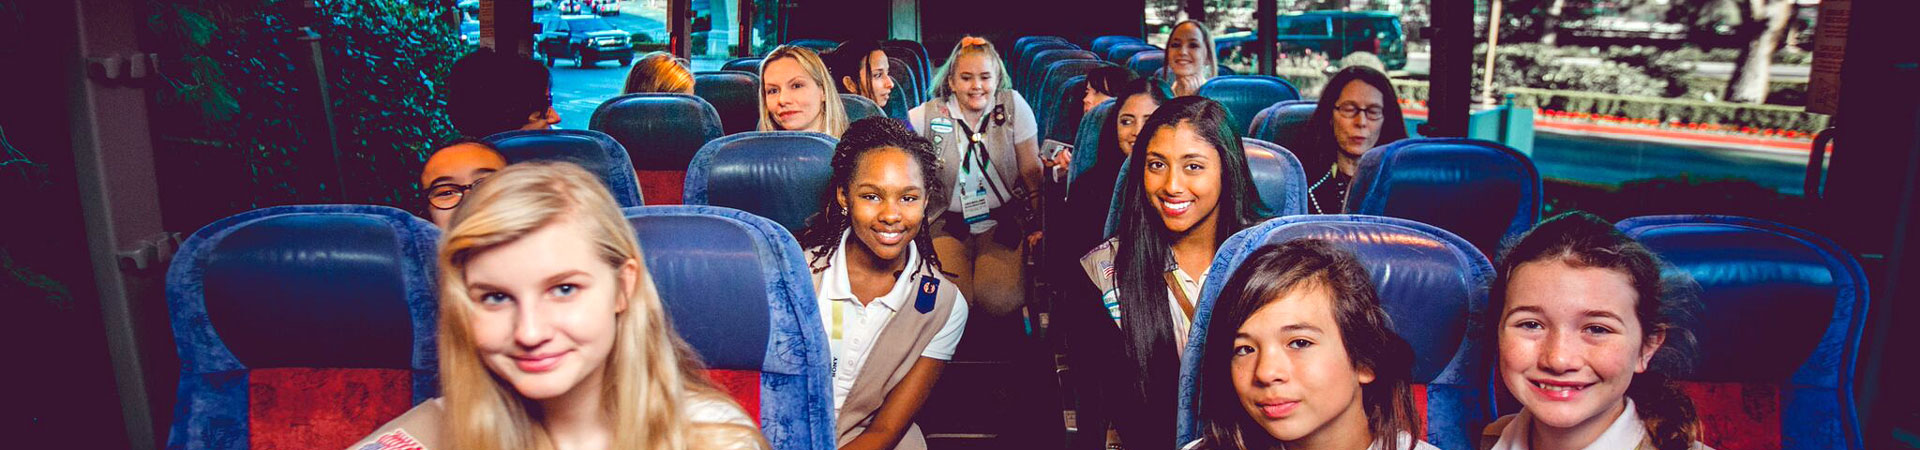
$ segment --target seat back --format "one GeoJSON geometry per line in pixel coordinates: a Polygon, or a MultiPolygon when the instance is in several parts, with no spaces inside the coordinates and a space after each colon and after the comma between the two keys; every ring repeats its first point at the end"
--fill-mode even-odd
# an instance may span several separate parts
{"type": "Polygon", "coordinates": [[[723,136],[746,131],[752,131],[757,128],[760,111],[760,80],[756,72],[745,72],[731,70],[703,71],[695,74],[695,94],[707,102],[715,109],[720,121],[723,136]]]}
{"type": "Polygon", "coordinates": [[[772,448],[832,448],[834,436],[830,371],[831,358],[802,248],[786,230],[767,219],[736,210],[709,206],[676,205],[625,208],[626,217],[634,226],[647,268],[677,333],[706,363],[709,376],[755,418],[772,448]]]}
{"type": "Polygon", "coordinates": [[[1002,57],[1009,58],[1008,64],[1015,65],[1009,68],[1009,72],[1017,78],[1022,75],[1024,66],[1020,65],[1021,61],[1031,54],[1033,48],[1042,44],[1063,44],[1069,47],[1053,47],[1057,48],[1072,48],[1070,43],[1063,38],[1055,36],[1024,36],[1016,40],[1011,53],[1003,52],[1002,57]]]}
{"type": "Polygon", "coordinates": [[[1066,80],[1055,89],[1051,89],[1042,107],[1045,112],[1040,114],[1039,120],[1041,125],[1039,132],[1042,139],[1050,139],[1061,142],[1070,143],[1075,141],[1081,119],[1084,114],[1083,103],[1087,87],[1087,75],[1078,75],[1066,80]]]}
{"type": "Polygon", "coordinates": [[[1869,287],[1858,261],[1830,240],[1802,229],[1763,220],[1726,216],[1647,216],[1622,220],[1616,227],[1657,253],[1674,270],[1698,282],[1697,296],[1704,310],[1691,327],[1700,348],[1691,374],[1679,377],[1682,389],[1694,400],[1703,428],[1705,444],[1717,448],[1859,449],[1864,447],[1853,387],[1859,344],[1869,307],[1869,287]]]}
{"type": "Polygon", "coordinates": [[[487,136],[484,141],[496,148],[509,164],[530,161],[561,161],[575,164],[596,175],[604,182],[620,206],[639,206],[643,204],[643,198],[632,160],[624,146],[607,134],[590,130],[548,129],[511,131],[487,136]]]}
{"type": "Polygon", "coordinates": [[[882,116],[886,116],[885,111],[877,104],[870,99],[860,95],[854,94],[839,94],[842,100],[847,117],[848,123],[869,117],[882,116]]]}
{"type": "Polygon", "coordinates": [[[1206,349],[1208,326],[1236,326],[1240,324],[1211,323],[1213,310],[1226,283],[1242,262],[1259,248],[1305,237],[1328,240],[1352,253],[1368,271],[1394,331],[1411,344],[1415,356],[1412,377],[1416,407],[1424,418],[1425,439],[1439,448],[1473,448],[1483,427],[1495,417],[1491,361],[1497,344],[1470,329],[1469,322],[1483,314],[1487,303],[1486,285],[1495,274],[1488,259],[1463,240],[1444,230],[1409,220],[1361,215],[1303,215],[1273,219],[1235,234],[1218,249],[1202,291],[1182,361],[1178,429],[1183,443],[1198,436],[1198,406],[1201,360],[1206,349]]]}
{"type": "Polygon", "coordinates": [[[891,57],[898,58],[909,63],[903,66],[913,69],[909,72],[923,86],[931,77],[931,67],[933,63],[929,53],[924,45],[917,41],[909,40],[891,39],[881,42],[882,49],[891,57]]]}
{"type": "Polygon", "coordinates": [[[1117,101],[1111,99],[1103,102],[1083,115],[1079,123],[1074,141],[1075,147],[1073,158],[1070,164],[1068,180],[1069,185],[1083,173],[1091,168],[1098,162],[1101,140],[1105,138],[1101,132],[1117,105],[1117,101]]]}
{"type": "Polygon", "coordinates": [[[722,135],[721,119],[713,106],[698,96],[674,93],[645,93],[619,96],[602,103],[592,115],[589,128],[606,133],[628,149],[643,193],[651,192],[653,204],[673,204],[678,202],[686,166],[700,147],[722,135]]]}
{"type": "Polygon", "coordinates": [[[1368,151],[1361,159],[1347,196],[1348,213],[1406,218],[1438,226],[1466,238],[1485,254],[1500,254],[1503,243],[1532,228],[1538,222],[1541,202],[1541,179],[1531,160],[1524,155],[1501,144],[1482,140],[1448,138],[1404,140],[1368,151]]]}
{"type": "Polygon", "coordinates": [[[732,59],[723,63],[719,70],[728,71],[739,71],[758,74],[760,70],[760,66],[763,60],[764,56],[750,56],[732,59]]]}
{"type": "MultiPolygon", "coordinates": [[[[1045,66],[1037,66],[1033,63],[1038,54],[1044,51],[1055,50],[1080,50],[1077,46],[1064,42],[1046,41],[1031,44],[1019,50],[1007,63],[1013,65],[1009,73],[1015,86],[1020,86],[1032,77],[1044,75],[1037,73],[1045,66]]],[[[1004,54],[1002,58],[1008,58],[1004,54]]]]}
{"type": "Polygon", "coordinates": [[[343,449],[420,402],[438,395],[436,333],[435,252],[439,231],[431,223],[396,208],[366,205],[301,205],[258,209],[222,219],[198,230],[183,243],[167,271],[166,296],[175,346],[180,360],[180,378],[167,447],[225,449],[314,447],[343,449]]]}
{"type": "Polygon", "coordinates": [[[1164,50],[1155,49],[1142,51],[1133,54],[1126,62],[1127,68],[1139,76],[1146,77],[1156,76],[1165,64],[1165,54],[1164,50]]]}
{"type": "Polygon", "coordinates": [[[738,209],[771,219],[796,234],[804,227],[806,219],[823,209],[820,198],[832,173],[830,163],[837,140],[822,133],[787,131],[741,133],[717,139],[701,149],[688,169],[684,202],[689,205],[714,205],[738,209]]]}
{"type": "Polygon", "coordinates": [[[1248,131],[1248,136],[1284,145],[1301,145],[1299,134],[1317,107],[1316,102],[1308,100],[1292,100],[1279,102],[1263,109],[1254,116],[1248,131]]]}
{"type": "Polygon", "coordinates": [[[1228,110],[1234,122],[1236,130],[1248,130],[1250,124],[1259,112],[1279,102],[1300,99],[1299,91],[1289,83],[1277,77],[1262,75],[1226,75],[1211,78],[1197,90],[1196,94],[1219,102],[1228,110]]]}
{"type": "MultiPolygon", "coordinates": [[[[1038,109],[1038,103],[1037,98],[1041,97],[1046,83],[1050,78],[1056,63],[1075,60],[1097,60],[1098,58],[1088,51],[1075,49],[1044,50],[1034,55],[1028,67],[1028,75],[1025,79],[1017,78],[1013,81],[1016,88],[1028,101],[1030,107],[1038,109]]],[[[1085,68],[1079,71],[1084,74],[1085,68]]]]}
{"type": "Polygon", "coordinates": [[[1096,37],[1091,44],[1090,50],[1098,54],[1106,54],[1108,50],[1117,45],[1129,43],[1145,43],[1141,38],[1133,36],[1111,35],[1096,37]]]}
{"type": "Polygon", "coordinates": [[[1301,163],[1293,153],[1284,147],[1262,140],[1250,138],[1241,138],[1248,160],[1249,169],[1261,200],[1261,217],[1276,217],[1307,214],[1308,181],[1301,163]]]}
{"type": "Polygon", "coordinates": [[[1112,46],[1104,51],[1098,52],[1102,55],[1104,60],[1117,64],[1126,64],[1132,56],[1141,52],[1160,49],[1158,47],[1143,43],[1122,43],[1112,46]]]}
{"type": "MultiPolygon", "coordinates": [[[[1036,113],[1040,114],[1041,135],[1046,137],[1050,124],[1062,97],[1071,92],[1072,82],[1077,76],[1083,84],[1088,73],[1096,68],[1112,66],[1111,64],[1095,59],[1074,59],[1055,62],[1049,66],[1043,81],[1035,87],[1035,96],[1028,97],[1036,113]]],[[[1077,95],[1072,98],[1077,102],[1081,97],[1077,95]]],[[[1074,114],[1073,119],[1077,120],[1079,114],[1074,114]]]]}
{"type": "MultiPolygon", "coordinates": [[[[886,108],[889,112],[889,117],[906,117],[906,111],[925,102],[928,98],[929,94],[930,81],[903,72],[888,74],[895,79],[895,88],[886,108]],[[898,108],[898,115],[893,114],[894,108],[898,108]]],[[[907,64],[904,59],[889,57],[890,65],[899,65],[903,66],[907,64]]]]}

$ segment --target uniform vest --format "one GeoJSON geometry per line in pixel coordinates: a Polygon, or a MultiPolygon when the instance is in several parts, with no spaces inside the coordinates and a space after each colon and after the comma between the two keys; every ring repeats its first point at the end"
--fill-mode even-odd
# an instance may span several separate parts
{"type": "MultiPolygon", "coordinates": [[[[959,289],[952,283],[923,266],[913,274],[920,291],[889,319],[874,341],[846,399],[837,415],[835,426],[836,446],[844,446],[862,433],[871,425],[886,397],[907,374],[934,337],[947,321],[959,289]]],[[[903,450],[926,449],[925,438],[916,424],[911,424],[896,448],[903,450]]],[[[818,289],[824,273],[824,269],[812,273],[814,288],[818,289]]]]}
{"type": "MultiPolygon", "coordinates": [[[[1010,103],[1015,98],[1010,90],[999,90],[995,95],[996,102],[983,117],[979,128],[970,123],[962,127],[962,119],[948,115],[949,97],[941,97],[929,101],[925,110],[928,125],[927,130],[920,130],[934,145],[940,161],[939,186],[947,190],[952,190],[958,179],[969,141],[963,131],[969,128],[982,134],[990,167],[997,175],[1001,183],[988,195],[1003,195],[1002,206],[1013,205],[1024,207],[1022,201],[1027,195],[1025,185],[1021,182],[1019,164],[1016,153],[1013,122],[1015,106],[1010,103]],[[940,121],[949,122],[951,126],[935,125],[940,121]]],[[[929,205],[929,214],[944,214],[962,195],[957,192],[949,192],[944,203],[929,205]]]]}

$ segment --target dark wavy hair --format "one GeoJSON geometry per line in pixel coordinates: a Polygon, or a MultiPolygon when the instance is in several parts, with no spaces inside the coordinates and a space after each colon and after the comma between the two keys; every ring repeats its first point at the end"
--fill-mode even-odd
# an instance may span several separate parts
{"type": "MultiPolygon", "coordinates": [[[[1157,105],[1163,105],[1172,100],[1173,96],[1166,86],[1150,78],[1134,77],[1114,87],[1113,98],[1114,104],[1110,109],[1106,120],[1102,123],[1099,138],[1096,144],[1099,152],[1093,167],[1105,168],[1096,170],[1118,171],[1122,161],[1126,159],[1126,153],[1121,149],[1118,134],[1121,111],[1127,100],[1137,95],[1145,95],[1157,105]]],[[[1136,138],[1136,143],[1143,140],[1136,138]]],[[[1147,132],[1143,127],[1142,134],[1147,132]]]]}
{"type": "MultiPolygon", "coordinates": [[[[1134,391],[1142,395],[1148,408],[1165,409],[1167,429],[1171,432],[1178,364],[1174,344],[1164,271],[1171,256],[1170,246],[1178,239],[1169,232],[1161,216],[1155,212],[1144,186],[1147,147],[1158,130],[1188,124],[1221,154],[1221,187],[1215,213],[1215,247],[1236,232],[1258,222],[1257,196],[1239,135],[1225,109],[1215,101],[1195,96],[1172,98],[1147,119],[1130,157],[1128,172],[1121,177],[1127,182],[1120,193],[1123,204],[1118,233],[1118,256],[1115,265],[1124,349],[1134,368],[1114,375],[1131,378],[1134,391]]],[[[1147,443],[1149,449],[1162,443],[1147,443]]]]}
{"type": "Polygon", "coordinates": [[[1663,332],[1666,340],[1655,354],[1646,372],[1634,376],[1626,394],[1635,401],[1637,412],[1646,424],[1652,443],[1662,450],[1685,449],[1700,437],[1698,418],[1692,401],[1672,383],[1671,377],[1685,373],[1690,369],[1696,344],[1693,335],[1684,325],[1689,322],[1698,308],[1694,301],[1692,280],[1677,272],[1663,276],[1663,263],[1654,253],[1601,218],[1585,212],[1574,211],[1548,219],[1523,236],[1501,257],[1491,289],[1486,333],[1497,342],[1512,276],[1519,266],[1536,261],[1559,261],[1573,267],[1606,269],[1626,274],[1636,295],[1634,313],[1641,325],[1643,341],[1663,332]]]}
{"type": "Polygon", "coordinates": [[[1317,172],[1331,166],[1336,160],[1340,147],[1334,135],[1333,117],[1340,92],[1351,82],[1363,82],[1382,92],[1383,107],[1382,126],[1377,144],[1381,145],[1409,138],[1404,118],[1396,93],[1387,75],[1370,67],[1355,65],[1346,67],[1335,73],[1322,89],[1314,112],[1302,128],[1306,131],[1303,136],[1290,137],[1288,142],[1277,143],[1290,149],[1302,149],[1296,152],[1311,179],[1318,176],[1317,172]]]}
{"type": "MultiPolygon", "coordinates": [[[[838,248],[838,242],[846,230],[852,226],[850,217],[837,206],[840,194],[851,187],[852,177],[863,157],[880,150],[897,149],[904,152],[918,164],[921,176],[926,183],[924,205],[945,204],[946,188],[937,182],[941,164],[932,143],[907,129],[900,121],[884,117],[869,117],[852,123],[836,146],[831,161],[832,175],[827,186],[820,194],[822,209],[807,220],[807,227],[800,232],[799,240],[803,248],[817,248],[810,257],[809,266],[815,270],[823,269],[838,248]]],[[[929,210],[923,216],[913,241],[923,268],[937,272],[939,264],[932,245],[932,233],[929,225],[939,212],[929,210]]]]}
{"type": "Polygon", "coordinates": [[[1199,406],[1202,434],[1208,448],[1259,449],[1279,447],[1280,443],[1268,434],[1242,409],[1232,376],[1231,369],[1236,331],[1258,310],[1292,292],[1324,286],[1332,295],[1331,311],[1346,352],[1355,369],[1372,371],[1375,380],[1361,386],[1362,404],[1370,432],[1378,442],[1395,443],[1400,432],[1420,437],[1411,381],[1414,356],[1411,346],[1390,328],[1390,318],[1382,307],[1368,272],[1350,252],[1322,239],[1298,239],[1257,249],[1231,275],[1215,305],[1202,358],[1199,406]]]}
{"type": "Polygon", "coordinates": [[[500,132],[516,130],[527,123],[530,115],[544,113],[551,105],[550,88],[552,83],[546,66],[529,58],[508,54],[498,53],[491,49],[482,48],[459,58],[453,65],[447,77],[448,95],[447,113],[453,125],[463,135],[481,138],[500,132]]]}
{"type": "Polygon", "coordinates": [[[870,69],[868,65],[871,54],[877,51],[884,53],[884,48],[879,42],[868,40],[850,40],[822,56],[832,77],[832,82],[836,88],[843,88],[841,79],[848,76],[856,81],[856,91],[850,93],[871,98],[877,93],[867,91],[872,88],[871,83],[863,74],[870,69]]]}

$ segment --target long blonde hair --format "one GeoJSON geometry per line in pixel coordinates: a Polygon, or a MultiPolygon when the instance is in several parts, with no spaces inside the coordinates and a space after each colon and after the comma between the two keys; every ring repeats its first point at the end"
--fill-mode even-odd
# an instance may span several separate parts
{"type": "Polygon", "coordinates": [[[629,306],[615,317],[617,334],[603,373],[602,402],[614,428],[611,448],[662,450],[686,449],[693,443],[693,427],[686,415],[690,397],[726,398],[709,384],[697,359],[674,332],[642,258],[634,232],[605,187],[593,175],[570,163],[517,163],[489,177],[487,183],[467,194],[440,243],[439,361],[446,413],[445,435],[451,447],[465,449],[552,449],[551,436],[530,414],[533,404],[492,374],[481,359],[469,327],[476,306],[466,291],[465,267],[474,257],[562,220],[577,221],[603,262],[616,267],[637,263],[640,269],[632,291],[621,293],[629,306]]]}
{"type": "MultiPolygon", "coordinates": [[[[791,58],[800,64],[811,80],[821,87],[824,105],[819,120],[825,133],[837,138],[843,134],[849,124],[844,106],[833,78],[818,54],[808,48],[789,45],[783,45],[771,52],[762,60],[760,76],[764,78],[766,69],[776,60],[791,58]]],[[[757,130],[762,131],[782,130],[769,112],[764,94],[759,96],[761,112],[757,130]]]]}
{"type": "Polygon", "coordinates": [[[990,41],[974,36],[965,36],[958,41],[945,62],[939,67],[932,79],[936,81],[929,92],[935,98],[943,98],[950,97],[953,93],[950,83],[951,72],[961,57],[968,54],[982,54],[992,58],[996,67],[998,80],[996,90],[1006,90],[1012,88],[1012,83],[1003,59],[990,41]]]}
{"type": "Polygon", "coordinates": [[[671,93],[694,94],[695,79],[687,67],[671,54],[663,52],[652,52],[637,59],[628,73],[623,90],[623,94],[648,93],[671,93]]]}

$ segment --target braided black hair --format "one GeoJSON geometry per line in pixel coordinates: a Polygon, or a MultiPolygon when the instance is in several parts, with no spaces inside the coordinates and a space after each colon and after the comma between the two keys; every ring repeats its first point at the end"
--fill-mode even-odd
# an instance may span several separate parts
{"type": "MultiPolygon", "coordinates": [[[[816,271],[823,270],[839,247],[838,241],[851,225],[851,219],[839,206],[839,196],[851,187],[853,174],[864,156],[879,150],[896,149],[905,153],[917,163],[924,181],[925,205],[945,205],[946,188],[938,182],[940,165],[937,154],[931,142],[907,129],[900,121],[885,117],[869,117],[852,123],[836,145],[831,161],[832,175],[827,186],[820,195],[823,209],[809,218],[799,237],[802,247],[815,249],[809,257],[809,268],[816,271]]],[[[932,271],[939,271],[939,263],[933,249],[930,223],[941,211],[928,210],[923,216],[912,243],[919,254],[922,267],[932,271]]]]}

